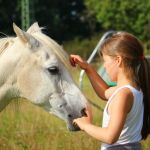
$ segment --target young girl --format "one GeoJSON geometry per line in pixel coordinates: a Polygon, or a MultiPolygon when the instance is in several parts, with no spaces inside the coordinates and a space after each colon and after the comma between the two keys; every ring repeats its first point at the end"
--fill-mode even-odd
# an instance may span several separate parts
{"type": "Polygon", "coordinates": [[[83,117],[75,119],[74,122],[76,124],[83,130],[91,136],[97,139],[102,142],[101,150],[107,150],[141,150],[140,140],[146,139],[150,131],[150,73],[150,68],[149,64],[147,60],[144,56],[143,48],[137,38],[130,34],[125,32],[120,32],[115,34],[104,42],[101,48],[100,53],[103,57],[105,69],[112,81],[117,82],[117,87],[109,87],[89,64],[86,63],[80,56],[76,55],[70,55],[70,61],[73,66],[79,65],[81,69],[84,69],[94,89],[100,98],[107,101],[103,114],[103,121],[102,128],[97,126],[93,125],[91,121],[91,112],[88,107],[86,110],[87,117],[83,117]]]}

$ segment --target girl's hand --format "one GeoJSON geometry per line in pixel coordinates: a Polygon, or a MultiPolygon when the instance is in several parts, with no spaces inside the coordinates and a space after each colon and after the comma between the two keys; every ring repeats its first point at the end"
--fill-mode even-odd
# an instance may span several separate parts
{"type": "Polygon", "coordinates": [[[76,67],[76,65],[79,65],[81,69],[86,70],[88,67],[88,63],[81,58],[80,56],[76,55],[70,55],[70,62],[73,67],[76,67]]]}
{"type": "Polygon", "coordinates": [[[86,116],[79,118],[73,120],[73,123],[77,125],[78,125],[81,130],[84,130],[85,125],[93,123],[92,122],[92,112],[90,106],[87,106],[85,110],[85,112],[87,116],[86,116]]]}

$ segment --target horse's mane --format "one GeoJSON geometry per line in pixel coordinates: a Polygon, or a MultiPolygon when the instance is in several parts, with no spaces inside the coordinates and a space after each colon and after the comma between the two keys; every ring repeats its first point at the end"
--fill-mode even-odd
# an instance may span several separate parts
{"type": "Polygon", "coordinates": [[[0,38],[0,55],[6,50],[9,45],[9,44],[13,42],[13,37],[7,37],[3,38],[0,38]]]}

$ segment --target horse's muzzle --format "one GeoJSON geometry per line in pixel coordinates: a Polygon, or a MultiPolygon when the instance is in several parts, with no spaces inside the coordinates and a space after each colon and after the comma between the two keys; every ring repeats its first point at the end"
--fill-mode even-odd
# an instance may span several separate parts
{"type": "MultiPolygon", "coordinates": [[[[72,123],[72,124],[70,128],[68,129],[71,131],[80,131],[81,130],[77,124],[75,122],[74,124],[72,119],[72,123]]],[[[87,115],[85,111],[85,109],[84,107],[81,111],[81,116],[78,117],[88,116],[87,115]]],[[[69,118],[73,117],[71,116],[73,115],[68,115],[69,118]]],[[[78,118],[77,116],[76,118],[78,118]]],[[[75,118],[74,117],[74,119],[75,119],[75,118]]]]}

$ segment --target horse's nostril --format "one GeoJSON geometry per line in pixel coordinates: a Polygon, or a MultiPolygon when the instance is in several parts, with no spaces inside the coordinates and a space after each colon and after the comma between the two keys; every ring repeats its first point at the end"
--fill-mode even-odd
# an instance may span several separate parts
{"type": "Polygon", "coordinates": [[[72,118],[72,115],[70,114],[67,115],[69,116],[67,117],[72,118]]]}
{"type": "Polygon", "coordinates": [[[81,115],[83,116],[87,116],[86,112],[84,111],[87,109],[83,108],[81,111],[81,115]]]}

